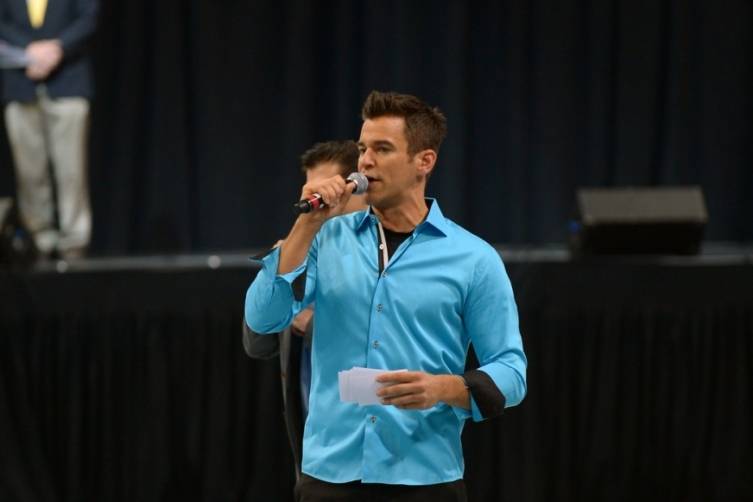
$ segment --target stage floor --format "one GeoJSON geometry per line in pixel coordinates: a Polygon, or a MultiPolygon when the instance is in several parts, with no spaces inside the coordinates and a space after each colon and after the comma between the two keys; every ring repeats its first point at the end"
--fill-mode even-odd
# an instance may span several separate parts
{"type": "MultiPolygon", "coordinates": [[[[92,257],[69,261],[59,260],[48,260],[39,262],[30,269],[30,273],[117,271],[140,270],[185,270],[229,268],[256,268],[255,264],[249,258],[267,250],[263,249],[250,249],[228,252],[131,256],[92,257]]],[[[691,266],[692,265],[734,265],[753,263],[753,245],[745,245],[719,242],[705,243],[700,254],[692,256],[640,256],[592,257],[585,260],[592,262],[635,263],[691,266]]],[[[515,246],[495,245],[506,263],[562,263],[574,261],[568,249],[558,245],[534,247],[530,246],[515,246]]]]}

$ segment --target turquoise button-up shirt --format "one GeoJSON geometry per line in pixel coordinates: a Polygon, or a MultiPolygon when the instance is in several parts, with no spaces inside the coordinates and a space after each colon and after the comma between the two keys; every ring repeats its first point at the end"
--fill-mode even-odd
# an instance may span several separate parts
{"type": "Polygon", "coordinates": [[[435,484],[461,479],[464,468],[460,436],[466,418],[483,419],[473,398],[470,411],[440,403],[429,409],[415,411],[380,405],[361,406],[339,400],[338,372],[357,366],[390,370],[405,369],[438,374],[463,374],[469,346],[472,342],[483,372],[489,375],[505,398],[507,407],[520,403],[526,392],[526,360],[519,331],[517,310],[511,285],[498,253],[490,245],[443,216],[437,201],[427,201],[431,206],[427,217],[395,251],[383,272],[379,273],[377,216],[367,210],[330,219],[321,228],[313,242],[306,262],[288,274],[278,275],[279,248],[262,258],[262,267],[247,292],[244,315],[251,329],[259,333],[276,333],[288,326],[299,311],[314,301],[316,305],[312,353],[312,382],[308,416],[305,427],[302,472],[322,480],[337,483],[355,481],[415,485],[435,484]],[[293,280],[306,273],[306,285],[302,300],[297,299],[292,287],[293,280]]]}

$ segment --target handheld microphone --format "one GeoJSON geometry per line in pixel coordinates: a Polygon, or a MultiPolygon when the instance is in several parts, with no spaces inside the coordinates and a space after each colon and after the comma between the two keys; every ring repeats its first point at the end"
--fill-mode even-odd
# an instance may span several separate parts
{"type": "MultiPolygon", "coordinates": [[[[293,212],[297,215],[302,213],[306,213],[326,207],[321,195],[317,193],[314,193],[306,199],[301,200],[293,205],[293,212]]],[[[347,178],[347,185],[351,186],[352,193],[355,195],[363,194],[368,189],[368,180],[365,175],[356,172],[350,174],[347,178]]]]}

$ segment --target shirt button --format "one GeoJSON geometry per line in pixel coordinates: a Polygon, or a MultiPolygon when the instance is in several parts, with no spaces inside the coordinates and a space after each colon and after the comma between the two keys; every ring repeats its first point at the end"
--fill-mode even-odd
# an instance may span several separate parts
{"type": "Polygon", "coordinates": [[[378,304],[376,307],[377,312],[382,312],[383,310],[383,306],[382,304],[378,304]]]}
{"type": "Polygon", "coordinates": [[[371,423],[375,423],[376,422],[376,418],[375,416],[371,416],[370,419],[371,423]]]}
{"type": "Polygon", "coordinates": [[[385,271],[386,272],[383,272],[382,276],[385,277],[389,276],[387,275],[389,274],[385,271]]]}
{"type": "Polygon", "coordinates": [[[374,341],[373,343],[373,347],[374,349],[378,349],[379,347],[379,343],[378,341],[374,341]]]}

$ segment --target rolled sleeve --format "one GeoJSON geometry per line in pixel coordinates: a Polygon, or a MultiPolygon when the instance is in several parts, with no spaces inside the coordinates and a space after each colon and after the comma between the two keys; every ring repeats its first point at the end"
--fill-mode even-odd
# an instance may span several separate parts
{"type": "Polygon", "coordinates": [[[259,260],[262,266],[247,292],[245,302],[245,316],[248,326],[255,332],[261,334],[276,333],[286,328],[292,321],[295,315],[301,308],[302,301],[296,300],[293,288],[293,282],[307,270],[307,260],[290,272],[282,275],[277,274],[280,256],[280,248],[275,248],[259,260]]]}
{"type": "Polygon", "coordinates": [[[527,362],[519,329],[518,315],[511,284],[500,258],[494,250],[493,255],[487,253],[484,259],[477,265],[474,275],[474,280],[466,301],[464,322],[480,364],[474,379],[467,376],[472,395],[471,414],[476,422],[501,413],[504,408],[520,404],[526,393],[526,372],[527,362]],[[484,384],[491,379],[492,385],[484,384]]]}

